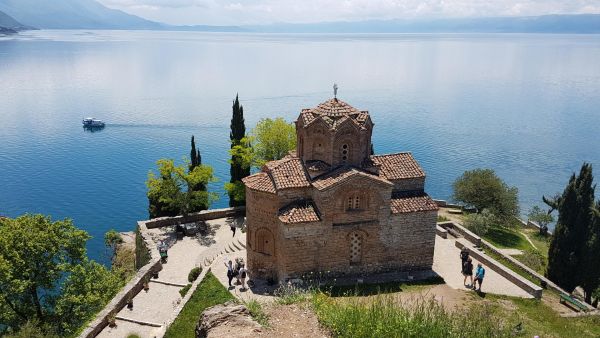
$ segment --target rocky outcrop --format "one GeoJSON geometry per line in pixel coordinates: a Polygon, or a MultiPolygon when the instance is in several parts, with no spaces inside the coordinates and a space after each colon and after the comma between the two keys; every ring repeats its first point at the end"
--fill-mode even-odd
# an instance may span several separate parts
{"type": "Polygon", "coordinates": [[[231,301],[224,304],[217,305],[207,309],[201,314],[195,331],[197,338],[243,338],[253,336],[262,331],[261,326],[251,318],[249,310],[244,306],[231,301]]]}

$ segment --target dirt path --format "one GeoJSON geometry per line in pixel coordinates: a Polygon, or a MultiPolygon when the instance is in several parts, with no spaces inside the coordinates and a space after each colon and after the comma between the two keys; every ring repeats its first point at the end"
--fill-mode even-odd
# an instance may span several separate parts
{"type": "Polygon", "coordinates": [[[328,331],[321,327],[315,314],[305,305],[285,305],[271,304],[265,306],[265,312],[269,317],[270,328],[256,334],[257,337],[280,337],[284,338],[293,337],[309,337],[313,338],[326,337],[331,337],[328,331]]]}

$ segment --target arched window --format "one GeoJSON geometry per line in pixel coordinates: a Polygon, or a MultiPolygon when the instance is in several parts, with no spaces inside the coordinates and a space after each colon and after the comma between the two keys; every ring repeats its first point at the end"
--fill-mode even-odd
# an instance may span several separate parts
{"type": "Polygon", "coordinates": [[[362,236],[355,232],[350,235],[350,263],[351,265],[358,264],[361,262],[362,256],[362,236]]]}

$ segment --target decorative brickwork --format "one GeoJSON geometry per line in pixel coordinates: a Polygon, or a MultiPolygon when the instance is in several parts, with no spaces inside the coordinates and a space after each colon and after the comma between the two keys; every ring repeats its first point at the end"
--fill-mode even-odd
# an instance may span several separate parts
{"type": "Polygon", "coordinates": [[[261,172],[245,178],[246,192],[247,241],[248,267],[251,277],[279,280],[301,277],[306,274],[323,272],[341,276],[355,276],[383,272],[431,270],[436,230],[437,204],[424,192],[425,174],[410,153],[370,156],[373,124],[368,112],[357,110],[341,100],[331,99],[312,109],[303,109],[296,123],[297,149],[281,160],[269,162],[263,167],[261,172]]]}

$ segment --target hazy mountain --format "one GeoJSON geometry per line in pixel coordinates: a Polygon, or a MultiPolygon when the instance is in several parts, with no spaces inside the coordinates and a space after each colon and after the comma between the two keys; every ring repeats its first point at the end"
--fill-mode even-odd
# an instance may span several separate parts
{"type": "Polygon", "coordinates": [[[291,24],[287,23],[242,27],[251,31],[281,33],[436,33],[440,32],[455,33],[600,33],[600,15],[594,14],[585,14],[581,15],[550,15],[530,17],[501,17],[479,18],[433,19],[397,20],[377,20],[354,22],[330,22],[307,24],[291,24]]]}
{"type": "Polygon", "coordinates": [[[26,26],[17,21],[13,18],[5,13],[1,11],[0,12],[0,33],[15,33],[18,31],[22,30],[31,29],[31,27],[26,26]]]}

